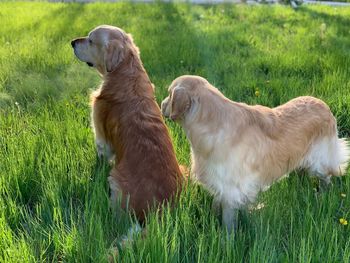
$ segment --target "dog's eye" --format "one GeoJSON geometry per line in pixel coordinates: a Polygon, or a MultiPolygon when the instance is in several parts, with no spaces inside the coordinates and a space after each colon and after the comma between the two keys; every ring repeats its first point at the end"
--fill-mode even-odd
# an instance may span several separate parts
{"type": "Polygon", "coordinates": [[[92,44],[92,40],[90,38],[89,40],[89,44],[92,44]]]}

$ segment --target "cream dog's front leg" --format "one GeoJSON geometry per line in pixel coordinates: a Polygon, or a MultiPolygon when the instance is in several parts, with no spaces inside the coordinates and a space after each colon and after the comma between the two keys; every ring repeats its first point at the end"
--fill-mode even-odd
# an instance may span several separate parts
{"type": "Polygon", "coordinates": [[[215,196],[214,197],[211,208],[213,213],[216,215],[214,216],[219,216],[221,213],[221,201],[219,197],[215,196]]]}
{"type": "Polygon", "coordinates": [[[226,226],[227,231],[229,234],[233,232],[236,229],[237,225],[237,220],[238,212],[237,208],[233,205],[225,201],[222,201],[221,205],[222,207],[222,224],[225,228],[226,226]]]}

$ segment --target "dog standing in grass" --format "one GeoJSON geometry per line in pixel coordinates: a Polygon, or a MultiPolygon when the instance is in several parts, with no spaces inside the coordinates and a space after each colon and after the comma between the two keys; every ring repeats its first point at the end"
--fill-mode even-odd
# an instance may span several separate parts
{"type": "Polygon", "coordinates": [[[116,204],[117,196],[122,195],[122,203],[125,208],[128,199],[128,205],[135,213],[139,221],[143,221],[147,211],[154,203],[160,204],[168,200],[179,192],[182,184],[182,176],[175,155],[172,143],[169,134],[154,96],[154,89],[140,59],[139,52],[131,36],[119,28],[110,26],[99,26],[90,32],[87,37],[77,38],[71,42],[75,54],[80,60],[97,69],[103,78],[103,82],[100,88],[92,94],[92,121],[97,149],[99,156],[105,155],[110,159],[114,154],[116,161],[108,179],[110,186],[112,204],[116,204]]]}
{"type": "Polygon", "coordinates": [[[298,168],[306,168],[328,185],[332,176],[343,176],[349,160],[350,149],[345,139],[338,139],[336,120],[327,105],[321,100],[311,97],[299,97],[290,101],[283,105],[272,109],[264,106],[250,106],[246,104],[233,102],[228,99],[205,79],[197,76],[181,76],[173,81],[169,88],[169,95],[162,103],[162,115],[180,123],[184,129],[191,145],[192,157],[192,172],[214,195],[214,207],[222,207],[222,222],[230,232],[234,228],[236,215],[235,210],[254,200],[259,191],[266,188],[284,175],[298,168]]]}

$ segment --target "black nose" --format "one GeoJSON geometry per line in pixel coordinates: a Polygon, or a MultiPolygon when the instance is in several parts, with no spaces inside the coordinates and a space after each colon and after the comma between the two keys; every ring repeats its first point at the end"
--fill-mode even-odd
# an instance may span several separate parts
{"type": "Polygon", "coordinates": [[[75,40],[71,41],[71,45],[74,49],[75,45],[75,40]]]}

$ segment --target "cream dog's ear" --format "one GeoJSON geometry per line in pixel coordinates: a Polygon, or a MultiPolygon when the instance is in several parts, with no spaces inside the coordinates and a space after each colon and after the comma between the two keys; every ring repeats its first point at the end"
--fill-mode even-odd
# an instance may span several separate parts
{"type": "Polygon", "coordinates": [[[107,72],[111,72],[115,70],[119,63],[123,60],[124,56],[124,46],[117,40],[112,40],[108,42],[105,55],[105,63],[107,72]]]}
{"type": "Polygon", "coordinates": [[[173,89],[171,100],[171,106],[170,119],[175,120],[177,120],[183,116],[190,107],[191,106],[191,102],[190,97],[188,93],[185,88],[178,86],[173,89]]]}

